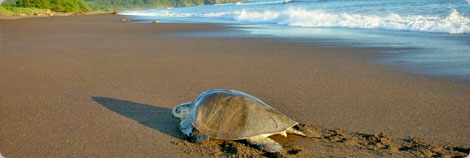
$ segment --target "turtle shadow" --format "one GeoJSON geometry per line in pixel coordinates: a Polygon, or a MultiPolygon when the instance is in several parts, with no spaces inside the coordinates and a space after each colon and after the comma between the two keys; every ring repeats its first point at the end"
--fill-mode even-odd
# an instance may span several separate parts
{"type": "Polygon", "coordinates": [[[92,97],[93,100],[110,110],[128,118],[135,120],[141,124],[148,127],[155,129],[163,133],[178,139],[181,138],[178,127],[178,122],[176,119],[172,118],[171,113],[172,109],[156,106],[123,100],[105,97],[92,97]]]}

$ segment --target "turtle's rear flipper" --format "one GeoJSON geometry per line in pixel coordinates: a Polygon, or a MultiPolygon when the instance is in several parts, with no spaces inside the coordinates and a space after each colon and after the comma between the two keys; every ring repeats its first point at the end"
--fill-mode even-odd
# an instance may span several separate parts
{"type": "Polygon", "coordinates": [[[281,145],[275,141],[267,137],[263,136],[255,136],[253,137],[247,138],[247,142],[254,145],[258,146],[260,149],[261,150],[271,153],[278,153],[282,151],[283,149],[281,145]]]}
{"type": "Polygon", "coordinates": [[[291,127],[289,128],[288,128],[286,132],[291,134],[295,134],[300,135],[306,137],[306,134],[302,131],[296,129],[292,127],[291,127]]]}
{"type": "Polygon", "coordinates": [[[195,143],[199,143],[203,141],[205,141],[211,139],[207,136],[201,133],[197,130],[194,130],[191,134],[189,138],[189,141],[195,143]]]}

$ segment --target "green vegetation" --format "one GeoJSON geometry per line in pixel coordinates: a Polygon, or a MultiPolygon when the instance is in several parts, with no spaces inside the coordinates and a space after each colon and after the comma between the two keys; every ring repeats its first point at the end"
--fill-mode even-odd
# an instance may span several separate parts
{"type": "Polygon", "coordinates": [[[244,0],[5,0],[0,6],[0,16],[17,15],[25,14],[26,15],[38,14],[42,14],[46,13],[46,10],[49,9],[54,12],[77,13],[83,13],[92,11],[95,12],[109,12],[115,10],[149,9],[155,8],[176,7],[189,6],[210,4],[236,2],[244,0]]]}
{"type": "Polygon", "coordinates": [[[25,15],[42,14],[46,13],[46,9],[32,8],[13,7],[8,7],[0,6],[0,16],[12,16],[25,15]]]}
{"type": "Polygon", "coordinates": [[[91,10],[88,6],[84,1],[80,0],[19,0],[15,2],[7,1],[2,3],[1,6],[6,9],[11,11],[12,10],[22,8],[34,8],[45,9],[49,9],[56,12],[88,12],[91,10]]]}
{"type": "Polygon", "coordinates": [[[145,9],[159,8],[176,7],[190,6],[199,5],[234,2],[243,1],[241,0],[84,0],[90,6],[92,10],[98,10],[111,11],[115,9],[122,10],[145,9]]]}
{"type": "Polygon", "coordinates": [[[3,16],[24,15],[45,14],[48,9],[55,12],[74,13],[83,13],[91,11],[91,10],[85,2],[81,0],[20,0],[16,1],[8,0],[3,2],[0,6],[0,15],[3,16]]]}

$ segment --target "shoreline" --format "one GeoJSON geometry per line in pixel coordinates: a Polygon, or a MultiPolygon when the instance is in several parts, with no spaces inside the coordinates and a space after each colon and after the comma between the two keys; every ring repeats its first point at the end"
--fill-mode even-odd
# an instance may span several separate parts
{"type": "MultiPolygon", "coordinates": [[[[421,54],[415,50],[420,51],[418,47],[407,47],[403,46],[399,47],[361,44],[357,44],[343,39],[336,39],[340,41],[335,43],[334,38],[328,39],[328,42],[324,42],[322,38],[298,36],[300,37],[286,35],[277,36],[273,34],[261,34],[247,35],[246,32],[251,32],[239,27],[247,27],[239,24],[215,23],[208,23],[221,27],[225,31],[209,30],[204,32],[200,31],[177,33],[173,33],[173,35],[169,35],[169,37],[181,37],[192,38],[193,34],[196,34],[196,38],[201,38],[222,39],[226,38],[237,39],[257,39],[272,43],[298,45],[302,47],[325,48],[342,52],[346,52],[366,54],[372,58],[366,62],[370,63],[372,65],[384,67],[388,71],[396,71],[396,73],[408,75],[426,79],[448,81],[456,83],[470,83],[470,76],[460,73],[445,73],[445,70],[430,69],[429,66],[431,62],[423,64],[410,62],[409,59],[405,59],[412,54],[421,54]]],[[[148,18],[141,19],[141,17],[132,15],[123,15],[132,18],[136,18],[137,21],[142,23],[149,22],[148,18]]],[[[265,26],[259,28],[270,29],[269,27],[265,26]]],[[[446,66],[444,63],[440,66],[446,66]]],[[[388,30],[379,30],[382,31],[390,31],[388,30]]]]}
{"type": "MultiPolygon", "coordinates": [[[[316,124],[325,129],[340,129],[370,134],[384,132],[397,138],[418,137],[437,144],[468,147],[470,140],[469,128],[470,86],[468,82],[461,83],[433,77],[426,77],[401,73],[385,66],[368,63],[375,55],[366,52],[374,49],[325,48],[316,46],[302,46],[286,43],[276,43],[266,39],[236,39],[172,38],[161,35],[173,32],[218,29],[224,28],[209,24],[151,24],[125,23],[120,20],[126,16],[100,14],[87,16],[70,16],[46,18],[32,18],[11,21],[0,20],[2,38],[0,99],[2,103],[0,139],[0,151],[4,156],[25,157],[34,152],[36,156],[69,157],[79,157],[84,155],[105,157],[118,156],[138,157],[157,154],[165,157],[184,156],[180,146],[170,144],[181,141],[175,121],[169,115],[169,110],[180,103],[193,100],[200,93],[206,90],[219,88],[240,90],[258,97],[286,115],[301,123],[316,124]],[[113,107],[117,104],[140,107],[134,110],[119,106],[113,107]],[[96,97],[111,98],[103,102],[97,101],[96,97]]],[[[302,145],[309,142],[296,138],[302,145]]],[[[347,156],[335,150],[336,156],[347,156]]],[[[201,150],[191,145],[186,149],[201,150]]],[[[322,148],[319,152],[334,149],[322,148]]],[[[314,148],[302,150],[313,152],[314,148]]]]}

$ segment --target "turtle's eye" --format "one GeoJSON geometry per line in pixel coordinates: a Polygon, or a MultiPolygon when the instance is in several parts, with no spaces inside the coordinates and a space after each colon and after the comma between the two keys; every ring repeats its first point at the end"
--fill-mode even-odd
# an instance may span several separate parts
{"type": "Polygon", "coordinates": [[[175,111],[176,113],[180,113],[180,112],[179,108],[176,108],[175,111]]]}

